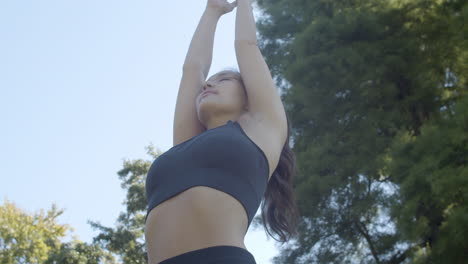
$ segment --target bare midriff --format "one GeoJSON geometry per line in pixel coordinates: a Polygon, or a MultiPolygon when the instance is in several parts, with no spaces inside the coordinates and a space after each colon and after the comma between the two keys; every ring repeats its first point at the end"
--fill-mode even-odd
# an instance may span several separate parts
{"type": "Polygon", "coordinates": [[[226,193],[206,186],[195,186],[165,201],[154,208],[149,213],[145,227],[145,235],[149,264],[157,264],[165,260],[187,252],[214,246],[226,245],[235,246],[246,249],[244,239],[248,223],[247,215],[243,206],[238,200],[226,193]]]}

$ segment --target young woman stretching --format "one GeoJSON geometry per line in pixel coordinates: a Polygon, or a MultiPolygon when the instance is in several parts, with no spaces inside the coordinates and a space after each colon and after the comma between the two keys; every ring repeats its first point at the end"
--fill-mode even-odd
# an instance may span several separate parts
{"type": "MultiPolygon", "coordinates": [[[[145,222],[145,235],[149,264],[256,264],[254,257],[245,247],[244,238],[269,184],[270,176],[276,196],[281,193],[285,196],[271,199],[282,199],[275,208],[285,208],[294,214],[292,203],[287,204],[288,208],[282,203],[291,201],[291,181],[293,163],[288,143],[289,129],[286,114],[268,68],[257,45],[255,24],[250,0],[238,0],[230,4],[225,0],[207,0],[207,5],[192,40],[183,67],[183,74],[177,98],[174,123],[173,147],[157,158],[150,167],[146,181],[146,194],[148,202],[148,211],[145,222]],[[230,70],[218,72],[205,81],[211,65],[215,29],[221,16],[236,9],[235,49],[240,72],[230,70]]],[[[285,227],[284,220],[281,226],[278,222],[288,218],[269,215],[270,224],[277,231],[285,227]]],[[[275,213],[281,216],[283,212],[275,213]]]]}

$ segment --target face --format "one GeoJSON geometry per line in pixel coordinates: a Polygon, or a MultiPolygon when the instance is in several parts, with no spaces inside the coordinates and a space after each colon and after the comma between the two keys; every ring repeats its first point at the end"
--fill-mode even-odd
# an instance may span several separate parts
{"type": "Polygon", "coordinates": [[[233,115],[240,115],[246,110],[247,104],[247,98],[244,86],[234,73],[224,71],[211,76],[205,83],[196,99],[197,114],[200,121],[204,124],[206,124],[206,120],[214,116],[233,115]],[[210,91],[214,92],[206,95],[202,93],[206,91],[210,91]]]}

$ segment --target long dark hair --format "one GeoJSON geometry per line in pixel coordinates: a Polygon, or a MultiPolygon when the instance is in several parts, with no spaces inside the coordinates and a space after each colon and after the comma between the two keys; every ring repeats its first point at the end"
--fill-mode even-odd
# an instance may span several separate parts
{"type": "Polygon", "coordinates": [[[263,224],[269,235],[273,237],[276,241],[284,243],[293,237],[297,237],[298,233],[297,229],[300,218],[299,210],[296,201],[293,187],[294,177],[296,174],[296,157],[289,145],[289,141],[291,130],[289,120],[286,114],[288,131],[287,138],[282,150],[279,162],[268,183],[267,187],[261,207],[261,215],[263,224]],[[279,240],[275,239],[269,230],[269,228],[275,233],[279,235],[279,240]]]}
{"type": "MultiPolygon", "coordinates": [[[[296,174],[296,157],[289,145],[291,130],[289,119],[286,114],[287,122],[287,130],[288,128],[287,138],[282,150],[279,162],[269,181],[261,204],[261,215],[264,228],[272,238],[279,242],[285,243],[293,237],[298,235],[297,229],[300,218],[299,210],[297,205],[293,188],[294,178],[296,174]],[[279,236],[279,240],[273,236],[270,230],[279,236]]],[[[238,80],[244,85],[240,72],[233,68],[225,68],[222,72],[232,72],[238,80]]]]}

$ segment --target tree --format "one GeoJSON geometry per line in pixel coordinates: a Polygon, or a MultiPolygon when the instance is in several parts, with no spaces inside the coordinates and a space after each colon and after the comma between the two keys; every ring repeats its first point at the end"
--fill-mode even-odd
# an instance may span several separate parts
{"type": "Polygon", "coordinates": [[[59,240],[64,237],[66,232],[74,229],[66,224],[58,224],[55,219],[62,214],[64,210],[58,209],[54,203],[51,209],[45,213],[42,209],[37,213],[31,215],[16,207],[15,204],[6,199],[0,209],[0,263],[4,264],[33,263],[48,263],[52,264],[59,263],[63,264],[100,263],[101,258],[106,263],[113,263],[113,258],[100,249],[95,245],[88,245],[77,240],[64,244],[59,240]]]}
{"type": "Polygon", "coordinates": [[[392,213],[406,239],[411,242],[415,263],[465,263],[468,258],[468,206],[468,141],[468,95],[455,104],[453,111],[445,111],[443,118],[428,122],[422,126],[420,136],[416,137],[407,132],[402,131],[393,143],[389,161],[389,174],[393,174],[401,189],[401,199],[405,202],[396,204],[392,213]]]}
{"type": "Polygon", "coordinates": [[[91,244],[83,243],[78,240],[75,240],[70,242],[61,244],[59,249],[54,251],[50,253],[48,259],[43,264],[113,264],[117,263],[112,255],[101,248],[95,244],[91,244]]]}
{"type": "MultiPolygon", "coordinates": [[[[118,224],[115,228],[103,226],[97,222],[89,221],[92,227],[102,232],[93,238],[93,242],[99,243],[103,247],[120,256],[124,263],[140,264],[148,264],[148,259],[146,249],[146,244],[144,240],[144,231],[146,211],[146,205],[145,186],[146,176],[151,165],[151,161],[147,161],[139,159],[132,161],[124,161],[123,168],[118,172],[119,178],[123,181],[121,187],[127,190],[127,198],[124,202],[126,205],[126,212],[122,212],[117,219],[118,224]]],[[[154,152],[154,147],[151,145],[147,147],[147,151],[155,160],[161,153],[158,149],[158,153],[154,152]]]]}
{"type": "MultiPolygon", "coordinates": [[[[468,3],[464,1],[443,1],[415,0],[410,1],[356,0],[349,1],[303,0],[258,0],[257,3],[263,14],[257,24],[260,37],[259,44],[278,86],[283,90],[282,98],[294,131],[294,150],[297,156],[299,171],[295,188],[302,217],[301,235],[297,240],[283,248],[275,263],[401,263],[416,258],[414,241],[424,244],[430,236],[415,237],[409,235],[404,223],[408,219],[397,217],[398,208],[407,202],[400,186],[404,181],[398,170],[389,170],[390,160],[395,159],[389,150],[404,132],[418,138],[425,123],[443,119],[444,112],[454,108],[456,102],[466,96],[467,85],[468,59],[467,29],[464,18],[468,17],[468,3]]],[[[444,223],[453,225],[454,230],[461,230],[456,225],[463,217],[459,216],[458,220],[444,223]]],[[[425,190],[416,186],[412,191],[425,190]]],[[[446,248],[441,247],[439,252],[445,252],[446,248]]],[[[449,133],[446,129],[439,133],[449,133]]]]}

